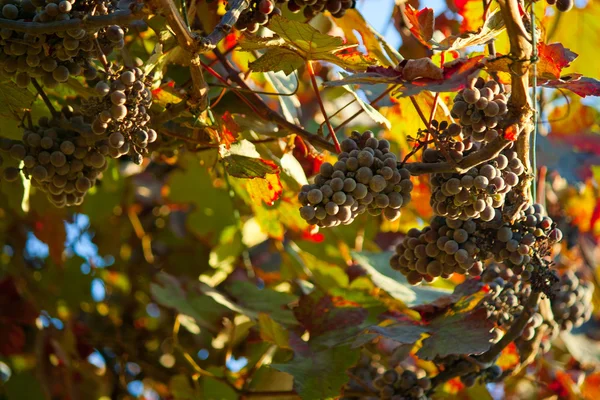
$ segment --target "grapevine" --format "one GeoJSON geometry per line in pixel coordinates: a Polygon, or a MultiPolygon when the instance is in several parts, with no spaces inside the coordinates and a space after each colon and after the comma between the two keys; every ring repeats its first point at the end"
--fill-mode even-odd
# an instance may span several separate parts
{"type": "Polygon", "coordinates": [[[598,18],[597,6],[565,0],[485,0],[476,8],[457,2],[439,10],[386,0],[387,10],[369,2],[348,0],[5,0],[0,3],[0,296],[0,397],[43,399],[121,398],[246,400],[252,398],[372,400],[434,400],[444,398],[496,397],[500,389],[507,398],[593,398],[599,377],[596,349],[599,336],[597,305],[599,228],[597,122],[598,104],[582,97],[600,96],[600,83],[585,59],[589,25],[577,41],[565,34],[567,24],[585,13],[598,18]],[[380,30],[381,12],[390,25],[380,30]]]}

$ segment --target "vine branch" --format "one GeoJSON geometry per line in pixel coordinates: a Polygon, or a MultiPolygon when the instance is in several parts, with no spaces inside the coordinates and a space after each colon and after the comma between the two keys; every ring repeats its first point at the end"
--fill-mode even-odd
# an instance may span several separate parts
{"type": "MultiPolygon", "coordinates": [[[[301,127],[295,124],[290,122],[278,113],[269,108],[265,102],[256,94],[252,93],[247,94],[252,97],[254,107],[259,111],[259,117],[265,120],[273,122],[287,130],[298,135],[312,144],[321,148],[332,152],[336,151],[334,144],[328,141],[324,138],[318,135],[310,133],[301,127]]],[[[215,48],[214,53],[227,71],[230,79],[242,88],[251,92],[249,87],[221,52],[215,48]]]]}
{"type": "Polygon", "coordinates": [[[110,14],[86,17],[82,19],[76,18],[68,20],[64,20],[45,23],[18,21],[0,18],[0,28],[4,28],[19,32],[35,34],[48,34],[77,29],[91,30],[111,25],[119,25],[123,26],[141,18],[141,7],[137,7],[130,10],[117,11],[110,14]]]}

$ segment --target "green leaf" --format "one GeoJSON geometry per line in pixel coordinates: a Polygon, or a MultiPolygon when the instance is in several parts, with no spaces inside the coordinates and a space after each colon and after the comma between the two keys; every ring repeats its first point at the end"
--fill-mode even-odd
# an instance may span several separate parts
{"type": "Polygon", "coordinates": [[[402,344],[412,344],[418,341],[421,337],[423,333],[427,333],[430,329],[428,327],[409,322],[401,322],[383,327],[381,326],[374,326],[367,329],[366,332],[377,334],[378,336],[382,336],[402,344]]]}
{"type": "Polygon", "coordinates": [[[271,49],[268,49],[263,55],[253,62],[249,63],[248,68],[257,72],[266,72],[270,71],[277,72],[281,71],[288,75],[299,69],[305,64],[305,60],[297,53],[292,50],[285,48],[275,48],[271,49]]]}
{"type": "Polygon", "coordinates": [[[316,60],[330,62],[348,70],[361,71],[374,64],[373,60],[357,51],[347,53],[348,49],[356,48],[357,45],[344,45],[342,38],[323,34],[308,24],[298,21],[290,20],[276,15],[270,20],[269,29],[275,32],[277,36],[269,40],[260,41],[245,39],[241,42],[242,50],[247,51],[262,49],[267,49],[266,53],[250,64],[251,68],[258,71],[278,71],[282,70],[289,74],[306,61],[316,60]],[[343,54],[339,54],[342,50],[346,50],[343,54]]]}
{"type": "Polygon", "coordinates": [[[431,360],[437,357],[444,357],[449,355],[462,354],[480,354],[488,350],[491,346],[492,333],[490,332],[494,326],[493,322],[487,319],[485,309],[480,308],[476,311],[462,314],[455,314],[445,315],[434,319],[428,326],[431,336],[423,341],[422,346],[417,353],[418,356],[426,360],[431,360]]]}
{"type": "Polygon", "coordinates": [[[238,258],[244,248],[242,241],[242,235],[237,226],[229,226],[221,232],[220,238],[217,246],[213,248],[210,254],[209,263],[213,268],[222,269],[231,272],[234,263],[238,258]]]}
{"type": "Polygon", "coordinates": [[[6,394],[10,400],[43,400],[46,398],[38,381],[34,375],[27,372],[14,374],[10,378],[4,385],[6,394]]]}
{"type": "Polygon", "coordinates": [[[259,313],[259,325],[260,335],[263,340],[273,343],[282,348],[286,348],[291,349],[289,342],[289,332],[277,322],[270,318],[268,314],[264,313],[259,313]]]}
{"type": "Polygon", "coordinates": [[[270,160],[261,159],[259,154],[256,150],[255,146],[246,139],[234,144],[227,150],[223,145],[220,149],[220,154],[224,162],[228,173],[232,176],[240,178],[254,178],[258,177],[263,178],[268,174],[278,174],[280,171],[278,166],[270,160]]]}
{"type": "Polygon", "coordinates": [[[228,291],[232,296],[236,298],[238,302],[253,311],[266,313],[278,323],[292,325],[297,324],[296,318],[290,309],[289,304],[297,300],[296,296],[287,293],[279,292],[268,288],[260,289],[255,285],[246,281],[236,281],[230,286],[228,291]]]}
{"type": "Polygon", "coordinates": [[[232,204],[231,200],[227,191],[221,188],[214,187],[213,179],[205,165],[212,165],[208,158],[208,152],[203,152],[201,158],[188,153],[180,159],[182,169],[171,172],[169,181],[170,191],[168,197],[172,202],[181,203],[190,203],[195,206],[187,218],[187,227],[194,232],[203,236],[211,236],[215,243],[222,229],[235,223],[232,204]]]}
{"type": "Polygon", "coordinates": [[[198,398],[198,395],[191,385],[189,380],[186,375],[176,375],[171,378],[169,384],[169,388],[170,392],[173,397],[173,400],[193,400],[198,398]]]}
{"type": "Polygon", "coordinates": [[[220,329],[218,321],[223,314],[226,313],[227,309],[210,297],[193,291],[187,291],[182,287],[180,282],[174,277],[165,273],[161,273],[156,276],[159,284],[153,283],[150,286],[150,291],[156,302],[166,307],[172,308],[180,313],[194,318],[199,325],[216,332],[220,329]]]}
{"type": "Polygon", "coordinates": [[[341,389],[349,380],[346,370],[356,364],[360,355],[360,349],[353,349],[349,347],[338,347],[312,354],[308,357],[303,357],[296,355],[290,363],[286,364],[272,364],[271,367],[283,372],[286,372],[294,377],[294,383],[296,390],[302,399],[311,400],[322,399],[326,399],[339,396],[341,389]]]}
{"type": "Polygon", "coordinates": [[[408,283],[405,277],[398,271],[393,270],[389,264],[389,259],[393,256],[391,252],[372,253],[368,252],[352,252],[353,257],[366,271],[375,285],[389,293],[393,297],[409,306],[431,302],[443,296],[448,295],[450,291],[427,287],[414,287],[408,283]]]}
{"type": "MultiPolygon", "coordinates": [[[[27,89],[20,88],[13,82],[9,80],[0,83],[0,103],[2,106],[0,109],[0,117],[2,120],[9,119],[13,119],[20,121],[23,112],[30,108],[35,98],[35,95],[27,89]]],[[[0,134],[2,134],[1,129],[0,134]]]]}

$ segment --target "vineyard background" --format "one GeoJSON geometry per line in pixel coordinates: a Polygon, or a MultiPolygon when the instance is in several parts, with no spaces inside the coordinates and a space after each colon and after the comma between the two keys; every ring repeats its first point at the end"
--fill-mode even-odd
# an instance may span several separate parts
{"type": "MultiPolygon", "coordinates": [[[[337,20],[321,14],[311,20],[312,28],[358,47],[332,52],[305,65],[292,62],[253,64],[267,73],[248,70],[264,50],[235,29],[211,51],[200,54],[200,68],[167,24],[168,1],[139,2],[141,20],[126,31],[124,48],[107,56],[118,65],[138,62],[151,83],[150,125],[159,135],[139,166],[131,156],[108,160],[108,167],[80,205],[58,209],[22,175],[14,182],[0,181],[0,399],[123,399],[172,400],[261,398],[294,399],[352,398],[347,371],[366,355],[425,377],[439,373],[433,356],[452,356],[459,344],[463,354],[479,354],[489,348],[484,315],[474,308],[484,290],[452,293],[466,277],[458,275],[413,287],[388,264],[394,249],[412,228],[423,228],[433,215],[428,176],[413,176],[412,199],[396,222],[362,213],[351,225],[317,230],[300,217],[298,194],[324,163],[337,161],[320,101],[341,142],[354,131],[371,130],[379,139],[387,139],[400,161],[415,148],[414,135],[425,126],[421,115],[447,121],[458,84],[445,76],[448,90],[436,95],[417,86],[413,96],[394,95],[393,85],[331,85],[351,72],[365,71],[368,65],[393,68],[403,59],[432,58],[425,70],[462,57],[472,59],[489,53],[485,45],[434,52],[423,41],[424,30],[414,25],[417,10],[433,8],[436,41],[468,31],[477,31],[484,25],[484,4],[481,0],[413,1],[397,5],[391,0],[358,0],[356,8],[337,20]],[[196,71],[203,71],[210,107],[203,110],[196,71]],[[392,323],[408,324],[408,331],[388,329],[392,323]],[[415,329],[413,324],[434,322],[431,328],[415,329]],[[257,97],[239,85],[242,79],[257,97]]],[[[543,202],[565,237],[554,249],[554,268],[562,273],[570,270],[595,288],[591,320],[561,335],[526,368],[514,344],[504,348],[496,364],[504,371],[516,372],[501,382],[466,384],[457,377],[437,386],[433,398],[487,399],[600,398],[600,288],[597,268],[600,263],[600,114],[597,50],[600,40],[600,2],[583,0],[565,14],[542,1],[533,5],[543,45],[539,48],[536,200],[543,202]],[[575,73],[591,79],[577,86],[575,73]]],[[[35,121],[66,105],[77,107],[94,95],[95,81],[77,75],[39,95],[31,84],[22,90],[6,75],[0,84],[0,137],[20,141],[28,114],[35,121]]],[[[187,1],[188,24],[197,32],[211,32],[226,11],[224,1],[187,1]]],[[[492,27],[496,53],[507,54],[510,46],[507,33],[492,27]]],[[[304,23],[304,16],[283,11],[282,30],[304,23]]],[[[509,84],[510,72],[499,65],[493,72],[509,84]]],[[[20,164],[2,152],[4,168],[20,164]]],[[[407,161],[420,161],[420,153],[407,161]]]]}

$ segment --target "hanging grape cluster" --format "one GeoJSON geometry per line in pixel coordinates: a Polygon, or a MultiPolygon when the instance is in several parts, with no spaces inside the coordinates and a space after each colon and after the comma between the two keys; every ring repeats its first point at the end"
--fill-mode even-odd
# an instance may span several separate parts
{"type": "Polygon", "coordinates": [[[371,131],[361,134],[353,131],[352,137],[341,142],[342,153],[338,154],[338,160],[335,164],[327,163],[322,164],[319,174],[315,177],[314,184],[304,186],[298,196],[301,205],[300,214],[308,223],[324,227],[350,224],[358,216],[366,211],[372,215],[383,215],[390,220],[395,220],[400,217],[400,209],[410,202],[413,187],[408,170],[398,169],[396,155],[389,151],[389,141],[376,139],[371,131]]]}
{"type": "Polygon", "coordinates": [[[546,215],[545,208],[540,204],[536,203],[525,209],[514,223],[504,223],[499,227],[496,223],[481,227],[488,230],[486,248],[494,257],[495,261],[504,263],[523,278],[528,279],[533,271],[534,265],[538,265],[543,257],[548,256],[553,245],[562,239],[562,232],[557,228],[551,218],[546,215]]]}
{"type": "MultiPolygon", "coordinates": [[[[424,370],[408,367],[404,368],[399,366],[395,368],[387,369],[377,362],[373,360],[368,356],[362,355],[356,366],[352,367],[349,371],[351,377],[350,382],[345,386],[345,391],[351,391],[364,392],[366,385],[371,393],[376,393],[378,399],[409,400],[424,400],[428,399],[427,393],[432,387],[430,379],[424,370]]],[[[340,400],[354,400],[358,399],[365,400],[375,398],[371,395],[359,396],[342,396],[340,400]]]]}
{"type": "MultiPolygon", "coordinates": [[[[506,194],[519,183],[519,177],[524,171],[524,167],[514,150],[508,149],[494,159],[471,169],[464,174],[449,173],[437,174],[432,174],[430,181],[432,192],[430,203],[436,214],[448,217],[450,219],[459,219],[466,220],[470,218],[480,218],[484,221],[490,221],[495,215],[494,209],[504,205],[506,194]]],[[[439,162],[442,158],[439,150],[430,149],[425,155],[426,162],[439,162]]],[[[463,156],[463,152],[458,149],[466,149],[464,143],[457,142],[450,149],[459,154],[454,156],[460,160],[463,156]]]]}
{"type": "Polygon", "coordinates": [[[312,18],[321,13],[328,11],[336,18],[340,18],[345,15],[347,10],[355,7],[355,0],[251,0],[248,8],[242,12],[236,24],[237,29],[251,33],[256,33],[260,27],[268,24],[272,16],[282,14],[281,7],[286,4],[289,10],[294,13],[302,11],[306,18],[312,18]]]}
{"type": "Polygon", "coordinates": [[[547,4],[551,5],[555,5],[558,11],[565,12],[566,12],[572,9],[574,5],[574,0],[546,0],[547,4]]]}
{"type": "Polygon", "coordinates": [[[110,157],[117,158],[129,154],[135,163],[141,164],[149,143],[153,143],[157,138],[157,132],[147,126],[150,120],[149,110],[152,104],[152,94],[149,87],[149,82],[140,68],[124,68],[116,73],[110,73],[106,79],[99,81],[94,88],[102,97],[88,99],[82,107],[82,111],[88,118],[92,119],[93,140],[107,139],[110,157]]]}
{"type": "Polygon", "coordinates": [[[536,266],[544,267],[543,258],[548,255],[553,244],[561,240],[562,234],[550,218],[545,215],[544,208],[537,203],[526,209],[514,223],[504,222],[500,209],[492,209],[493,215],[487,222],[482,218],[464,220],[437,216],[432,219],[431,224],[422,230],[412,229],[407,233],[407,237],[396,247],[395,253],[390,260],[390,266],[404,274],[411,284],[417,284],[423,280],[430,281],[439,276],[446,278],[455,273],[477,276],[483,272],[483,262],[493,258],[496,262],[505,264],[515,273],[525,280],[529,279],[536,266]]]}
{"type": "MultiPolygon", "coordinates": [[[[106,153],[91,145],[81,136],[81,132],[91,132],[91,125],[84,123],[81,115],[68,118],[41,118],[37,126],[24,130],[22,142],[13,143],[8,151],[11,158],[24,163],[22,171],[26,177],[30,179],[32,186],[46,193],[50,202],[58,207],[77,205],[81,204],[85,195],[94,184],[102,172],[107,168],[106,153]]],[[[9,167],[4,170],[3,176],[6,181],[15,181],[19,174],[19,169],[15,167],[9,167]]]]}
{"type": "Polygon", "coordinates": [[[508,111],[507,104],[507,98],[504,93],[503,86],[495,81],[491,80],[486,82],[481,77],[472,82],[471,86],[460,91],[455,98],[451,113],[453,117],[459,119],[463,129],[462,130],[465,137],[471,137],[478,142],[487,142],[491,141],[497,137],[499,133],[495,129],[502,117],[506,115],[508,111]]]}
{"type": "Polygon", "coordinates": [[[592,283],[583,281],[578,275],[571,271],[569,271],[560,276],[559,280],[555,285],[553,289],[551,301],[552,309],[555,321],[560,326],[561,330],[569,331],[580,326],[591,318],[592,312],[592,299],[594,287],[592,283]]]}
{"type": "Polygon", "coordinates": [[[435,278],[440,276],[446,278],[450,277],[454,273],[464,274],[468,273],[475,276],[481,275],[483,265],[481,258],[482,249],[480,249],[476,235],[477,225],[473,220],[453,220],[438,216],[433,218],[430,225],[421,230],[414,228],[409,231],[405,239],[396,247],[395,252],[390,261],[391,267],[406,276],[409,283],[414,284],[420,283],[423,279],[430,282],[435,278]]]}
{"type": "MultiPolygon", "coordinates": [[[[6,28],[0,29],[0,71],[5,75],[13,78],[20,87],[28,86],[32,78],[40,79],[46,87],[56,87],[59,83],[67,81],[70,76],[82,75],[87,79],[94,79],[98,73],[91,60],[98,57],[99,50],[108,55],[112,50],[124,47],[124,29],[115,24],[95,30],[78,28],[52,33],[38,34],[19,32],[6,28]]],[[[63,0],[59,2],[48,0],[25,0],[18,2],[6,2],[1,8],[2,18],[14,20],[31,20],[39,24],[55,23],[76,18],[81,19],[91,15],[108,15],[117,9],[117,0],[91,1],[63,0]]]]}

